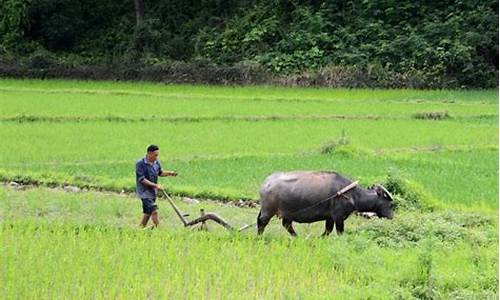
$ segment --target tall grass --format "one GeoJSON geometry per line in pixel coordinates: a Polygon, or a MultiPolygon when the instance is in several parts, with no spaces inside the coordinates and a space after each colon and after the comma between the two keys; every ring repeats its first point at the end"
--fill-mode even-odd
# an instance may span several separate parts
{"type": "MultiPolygon", "coordinates": [[[[240,299],[271,298],[341,299],[446,298],[466,297],[489,299],[497,297],[498,236],[495,218],[467,213],[441,214],[416,214],[400,212],[394,221],[370,220],[354,217],[348,218],[346,235],[318,238],[322,224],[297,226],[302,238],[291,240],[278,222],[272,222],[264,237],[256,237],[253,230],[237,234],[227,232],[210,225],[213,231],[206,233],[182,229],[174,214],[160,200],[160,213],[164,222],[158,230],[141,230],[133,227],[140,216],[140,205],[138,200],[128,197],[95,193],[71,194],[55,190],[36,189],[19,192],[1,188],[0,233],[2,254],[0,268],[0,293],[3,298],[140,298],[144,297],[165,298],[236,298],[240,299]]],[[[201,206],[219,212],[232,221],[249,221],[255,217],[256,210],[220,206],[208,203],[193,205],[177,202],[185,212],[193,212],[201,206]]]]}

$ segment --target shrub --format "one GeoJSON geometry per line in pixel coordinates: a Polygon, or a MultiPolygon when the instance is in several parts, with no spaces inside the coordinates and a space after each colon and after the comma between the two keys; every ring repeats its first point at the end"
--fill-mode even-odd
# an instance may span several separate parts
{"type": "Polygon", "coordinates": [[[393,220],[375,219],[364,222],[359,228],[358,231],[366,235],[380,246],[400,248],[403,247],[411,247],[415,245],[426,241],[429,239],[434,239],[444,244],[455,244],[466,240],[469,242],[473,241],[479,244],[488,244],[493,242],[497,238],[495,235],[496,229],[492,218],[490,217],[473,213],[454,211],[440,212],[430,212],[424,213],[413,211],[415,212],[399,212],[393,220]],[[471,223],[465,220],[476,220],[471,223]]]}
{"type": "Polygon", "coordinates": [[[422,112],[416,113],[412,116],[416,119],[431,120],[438,120],[449,119],[450,117],[448,111],[437,111],[433,112],[422,112]]]}
{"type": "Polygon", "coordinates": [[[407,179],[394,171],[391,171],[388,175],[384,185],[394,196],[395,198],[396,209],[407,210],[432,211],[440,207],[437,200],[422,187],[417,183],[407,179]]]}

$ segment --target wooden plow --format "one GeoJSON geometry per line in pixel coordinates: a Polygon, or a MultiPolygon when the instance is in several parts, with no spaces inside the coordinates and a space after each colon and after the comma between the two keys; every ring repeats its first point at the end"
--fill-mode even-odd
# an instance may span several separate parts
{"type": "Polygon", "coordinates": [[[228,230],[232,231],[236,231],[240,232],[256,224],[256,223],[251,224],[242,226],[241,228],[237,229],[232,226],[226,221],[215,213],[205,213],[204,209],[200,209],[201,216],[189,222],[186,218],[189,214],[183,214],[175,204],[169,195],[163,190],[164,195],[185,227],[190,227],[200,223],[199,230],[203,230],[208,231],[208,228],[206,222],[211,220],[222,226],[228,230]]]}

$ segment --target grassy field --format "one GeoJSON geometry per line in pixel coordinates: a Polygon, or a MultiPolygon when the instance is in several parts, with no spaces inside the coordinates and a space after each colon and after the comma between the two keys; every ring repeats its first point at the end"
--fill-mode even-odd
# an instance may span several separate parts
{"type": "MultiPolygon", "coordinates": [[[[42,186],[21,190],[0,186],[1,255],[0,260],[0,297],[5,298],[127,298],[390,299],[424,298],[429,299],[498,299],[498,91],[337,90],[266,87],[223,87],[102,82],[19,80],[1,79],[0,84],[0,177],[4,182],[14,181],[42,186]],[[213,226],[210,234],[184,230],[166,204],[159,203],[164,225],[157,231],[143,231],[136,228],[141,214],[139,201],[129,194],[117,195],[121,191],[132,192],[134,188],[134,164],[151,142],[160,145],[163,168],[177,170],[180,176],[161,180],[173,195],[224,200],[245,199],[258,202],[258,189],[265,176],[276,171],[302,169],[337,170],[366,186],[376,182],[401,187],[397,199],[399,206],[395,220],[368,220],[354,216],[348,219],[345,236],[319,239],[323,224],[298,225],[299,239],[291,240],[276,219],[262,238],[256,237],[253,229],[239,234],[225,232],[213,226]],[[69,193],[47,187],[73,185],[87,190],[79,193],[69,193]]],[[[241,208],[210,201],[190,205],[176,199],[183,210],[197,216],[200,207],[217,212],[234,225],[253,224],[259,209],[241,208]]]]}
{"type": "MultiPolygon", "coordinates": [[[[436,299],[497,299],[498,238],[496,218],[492,214],[442,211],[423,214],[419,212],[400,212],[397,218],[391,222],[382,220],[368,220],[354,216],[349,219],[346,233],[342,237],[319,238],[323,224],[304,224],[296,226],[301,238],[292,239],[285,235],[278,220],[272,220],[263,238],[256,237],[254,232],[230,233],[210,224],[211,233],[206,233],[180,228],[180,223],[162,200],[159,205],[164,224],[156,231],[135,229],[133,225],[139,221],[138,200],[132,197],[90,192],[73,194],[57,190],[41,188],[18,191],[3,187],[0,191],[3,200],[0,209],[4,220],[1,225],[2,254],[0,294],[5,298],[34,298],[38,299],[69,298],[228,298],[249,299],[253,298],[356,299],[436,299]]],[[[177,202],[183,211],[195,215],[200,207],[222,214],[233,226],[253,222],[258,210],[233,207],[211,202],[192,204],[177,202]]]]}

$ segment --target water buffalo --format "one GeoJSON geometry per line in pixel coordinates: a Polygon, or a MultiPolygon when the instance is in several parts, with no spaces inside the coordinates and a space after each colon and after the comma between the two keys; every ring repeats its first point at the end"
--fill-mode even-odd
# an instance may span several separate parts
{"type": "Polygon", "coordinates": [[[293,172],[281,172],[275,173],[266,178],[260,189],[261,209],[257,218],[258,234],[262,234],[270,219],[276,215],[282,219],[282,224],[292,236],[297,236],[292,226],[292,222],[307,223],[326,220],[324,236],[328,235],[332,232],[335,223],[337,233],[342,234],[344,230],[344,221],[353,211],[364,212],[375,212],[378,217],[393,218],[393,197],[382,185],[376,185],[368,189],[357,186],[345,192],[344,196],[336,196],[337,192],[353,182],[336,172],[322,171],[297,171],[293,172]]]}

